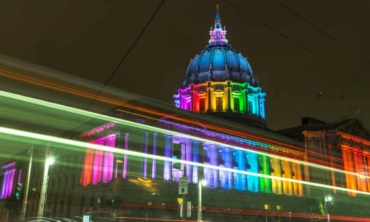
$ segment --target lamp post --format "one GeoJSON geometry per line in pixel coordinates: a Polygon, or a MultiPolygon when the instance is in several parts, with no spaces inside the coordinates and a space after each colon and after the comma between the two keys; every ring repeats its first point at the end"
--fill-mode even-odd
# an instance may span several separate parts
{"type": "Polygon", "coordinates": [[[324,205],[325,207],[325,211],[327,215],[327,222],[330,222],[330,217],[327,206],[328,201],[330,203],[332,200],[332,196],[328,195],[325,196],[325,201],[324,205]]]}
{"type": "Polygon", "coordinates": [[[48,180],[49,178],[48,174],[49,166],[53,164],[55,160],[54,159],[54,158],[50,156],[48,152],[46,153],[46,157],[44,169],[43,178],[42,182],[40,199],[39,204],[37,216],[39,217],[43,217],[44,210],[45,206],[45,202],[47,195],[48,180]]]}
{"type": "Polygon", "coordinates": [[[26,185],[25,190],[25,194],[23,198],[21,213],[20,220],[23,221],[25,220],[25,218],[27,207],[28,198],[29,188],[31,173],[32,164],[33,158],[33,150],[34,148],[33,145],[29,151],[29,154],[30,156],[28,169],[26,185]]]}
{"type": "Polygon", "coordinates": [[[202,186],[206,186],[207,182],[206,180],[202,179],[198,181],[198,217],[197,221],[200,222],[202,221],[202,186]]]}

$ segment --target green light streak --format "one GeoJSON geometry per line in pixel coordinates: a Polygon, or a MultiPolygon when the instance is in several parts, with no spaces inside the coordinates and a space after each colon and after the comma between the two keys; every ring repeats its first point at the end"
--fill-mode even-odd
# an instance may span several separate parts
{"type": "MultiPolygon", "coordinates": [[[[78,141],[51,136],[14,129],[4,127],[0,127],[0,133],[10,135],[26,138],[40,140],[40,141],[56,143],[78,147],[86,148],[90,148],[132,156],[154,159],[163,161],[167,161],[172,162],[174,159],[170,158],[148,154],[127,150],[111,147],[94,144],[78,141]]],[[[214,169],[224,171],[241,174],[278,180],[291,182],[298,183],[306,185],[314,186],[322,188],[333,189],[361,194],[370,195],[370,193],[365,192],[356,190],[349,189],[341,187],[332,186],[318,183],[285,178],[275,176],[267,175],[244,171],[216,166],[209,165],[182,160],[176,160],[176,162],[189,165],[214,169]]]]}
{"type": "MultiPolygon", "coordinates": [[[[331,171],[358,176],[364,178],[370,178],[369,176],[365,176],[354,172],[348,172],[334,168],[329,167],[294,159],[289,158],[254,150],[243,148],[228,144],[197,137],[177,132],[156,127],[138,123],[126,120],[108,116],[83,110],[62,105],[28,97],[15,94],[3,91],[0,91],[0,96],[8,98],[19,101],[24,103],[28,103],[44,107],[51,109],[62,111],[73,114],[97,119],[109,122],[113,122],[119,124],[127,126],[134,127],[139,129],[162,133],[174,136],[178,136],[193,140],[196,140],[201,142],[210,143],[224,147],[228,147],[232,148],[236,150],[247,151],[249,152],[267,156],[278,159],[296,163],[309,166],[314,168],[331,171]]],[[[269,144],[266,145],[270,146],[269,144]]]]}

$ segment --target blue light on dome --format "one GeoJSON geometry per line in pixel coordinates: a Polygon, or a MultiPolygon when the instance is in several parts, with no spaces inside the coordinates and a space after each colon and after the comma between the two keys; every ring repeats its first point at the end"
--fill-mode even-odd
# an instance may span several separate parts
{"type": "Polygon", "coordinates": [[[215,22],[209,33],[211,38],[208,43],[190,62],[186,70],[185,77],[174,95],[175,105],[179,108],[195,112],[201,112],[216,113],[225,117],[240,117],[245,123],[252,124],[258,127],[265,128],[265,98],[266,94],[260,86],[257,77],[253,74],[252,69],[246,57],[245,57],[231,46],[226,38],[226,29],[221,24],[220,12],[217,7],[215,22]]]}

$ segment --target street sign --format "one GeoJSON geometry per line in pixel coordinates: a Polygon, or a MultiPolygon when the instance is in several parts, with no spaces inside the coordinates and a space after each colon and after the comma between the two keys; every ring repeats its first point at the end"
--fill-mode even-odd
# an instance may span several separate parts
{"type": "Polygon", "coordinates": [[[90,222],[90,215],[83,215],[83,222],[90,222]]]}
{"type": "Polygon", "coordinates": [[[181,177],[179,180],[179,195],[188,194],[188,178],[186,177],[181,177]]]}

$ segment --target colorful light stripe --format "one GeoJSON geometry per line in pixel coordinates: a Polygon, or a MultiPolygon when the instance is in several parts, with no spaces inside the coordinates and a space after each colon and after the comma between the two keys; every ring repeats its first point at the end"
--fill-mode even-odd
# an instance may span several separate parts
{"type": "MultiPolygon", "coordinates": [[[[123,124],[132,125],[135,127],[147,130],[160,131],[174,135],[179,135],[183,137],[187,137],[189,139],[200,140],[198,141],[205,142],[209,142],[209,141],[192,136],[191,136],[184,134],[180,134],[176,132],[167,131],[159,128],[143,125],[144,124],[133,123],[129,121],[121,120],[114,118],[105,116],[98,114],[92,114],[94,117],[94,115],[100,118],[104,118],[106,121],[111,120],[115,122],[119,122],[119,124],[123,124]]],[[[286,158],[287,161],[291,162],[300,163],[311,166],[312,167],[317,167],[324,168],[328,170],[332,170],[338,172],[346,172],[341,170],[335,169],[328,167],[322,167],[322,166],[309,163],[305,163],[299,160],[289,159],[291,158],[286,158]]],[[[250,150],[247,152],[257,153],[255,154],[265,155],[270,157],[274,157],[279,159],[284,160],[285,157],[281,157],[276,155],[273,155],[262,152],[250,150]]],[[[226,144],[213,141],[210,141],[213,143],[217,145],[224,146],[228,146],[234,149],[246,150],[248,149],[238,147],[236,146],[230,146],[230,144],[226,144]]],[[[362,175],[358,175],[358,173],[354,172],[347,172],[345,173],[350,174],[356,176],[364,176],[362,175]]],[[[58,105],[64,109],[62,110],[66,110],[65,106],[58,105]]],[[[70,108],[71,109],[75,111],[78,109],[70,108]]],[[[52,104],[54,108],[57,104],[52,104]]],[[[91,112],[81,111],[82,112],[90,113],[91,112]]],[[[286,189],[290,190],[290,187],[286,189]]],[[[291,193],[289,190],[287,193],[291,193]]],[[[30,102],[29,98],[27,101],[30,102]]],[[[289,187],[289,184],[286,185],[289,187]]]]}
{"type": "MultiPolygon", "coordinates": [[[[18,138],[34,139],[46,142],[52,142],[52,143],[68,145],[69,146],[62,146],[66,149],[75,150],[71,147],[82,147],[80,148],[90,147],[95,150],[99,150],[112,152],[129,155],[130,156],[143,157],[150,158],[154,158],[158,160],[172,162],[172,158],[165,157],[159,156],[154,156],[151,154],[144,154],[144,153],[127,150],[119,149],[114,149],[111,147],[83,142],[46,135],[14,129],[4,127],[0,127],[0,134],[10,135],[18,138]]],[[[299,180],[279,177],[268,175],[264,175],[248,171],[243,171],[235,169],[228,169],[223,167],[208,165],[182,160],[176,160],[182,164],[188,164],[194,166],[202,167],[206,167],[212,169],[223,170],[234,173],[253,176],[257,177],[263,177],[273,179],[280,180],[284,182],[295,183],[299,183],[305,185],[313,186],[321,188],[335,189],[347,192],[351,192],[359,194],[370,195],[370,193],[341,187],[334,187],[330,185],[325,184],[299,180]]]]}

